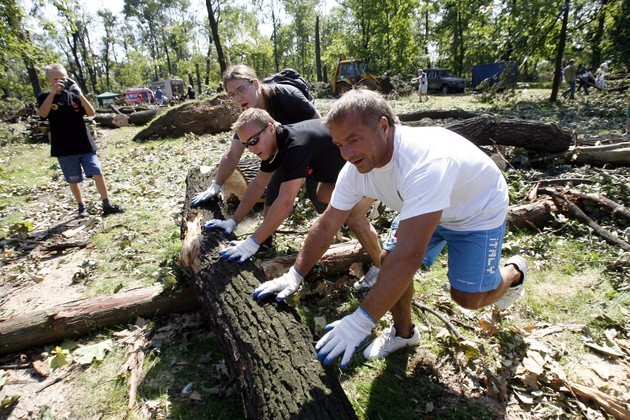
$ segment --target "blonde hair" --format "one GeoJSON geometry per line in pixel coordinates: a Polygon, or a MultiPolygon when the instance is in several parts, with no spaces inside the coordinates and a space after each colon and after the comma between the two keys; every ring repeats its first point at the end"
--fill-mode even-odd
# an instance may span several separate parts
{"type": "Polygon", "coordinates": [[[249,108],[241,113],[239,117],[236,122],[232,125],[231,129],[236,132],[246,125],[250,124],[254,124],[258,125],[261,129],[268,124],[271,123],[275,126],[279,126],[280,124],[270,116],[270,115],[266,110],[258,108],[249,108]]]}
{"type": "Polygon", "coordinates": [[[45,76],[47,79],[49,75],[54,72],[60,72],[64,73],[67,77],[67,72],[63,65],[62,65],[58,63],[54,63],[45,67],[45,76]]]}
{"type": "Polygon", "coordinates": [[[327,125],[339,123],[349,115],[355,113],[359,114],[362,122],[367,126],[375,128],[382,117],[386,117],[390,125],[398,124],[399,120],[385,99],[379,93],[365,89],[354,89],[347,92],[333,104],[325,119],[327,125]]]}

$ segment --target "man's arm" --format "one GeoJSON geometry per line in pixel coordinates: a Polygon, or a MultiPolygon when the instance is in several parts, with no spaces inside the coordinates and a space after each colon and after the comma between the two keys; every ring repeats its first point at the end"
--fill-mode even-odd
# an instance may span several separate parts
{"type": "Polygon", "coordinates": [[[344,211],[336,209],[329,204],[327,208],[318,218],[310,230],[294,264],[295,268],[303,277],[312,269],[329,247],[333,238],[350,213],[350,211],[344,211]]]}
{"type": "Polygon", "coordinates": [[[258,243],[262,243],[268,237],[273,234],[288,216],[293,208],[295,200],[302,184],[304,177],[292,180],[281,183],[278,197],[274,201],[268,210],[261,225],[256,230],[252,236],[258,243]]]}
{"type": "Polygon", "coordinates": [[[395,247],[383,262],[376,284],[370,291],[361,304],[361,308],[376,322],[394,306],[408,287],[415,273],[419,269],[428,246],[429,241],[441,218],[442,210],[402,220],[397,231],[397,243],[395,247]]]}
{"type": "Polygon", "coordinates": [[[223,185],[236,168],[245,149],[238,138],[236,136],[232,141],[228,150],[223,154],[219,163],[215,180],[218,184],[223,185]]]}

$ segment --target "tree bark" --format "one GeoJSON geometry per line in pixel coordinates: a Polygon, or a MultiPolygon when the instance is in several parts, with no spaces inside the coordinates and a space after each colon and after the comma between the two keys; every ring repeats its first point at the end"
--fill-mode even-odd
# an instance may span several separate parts
{"type": "Polygon", "coordinates": [[[407,122],[416,121],[420,120],[424,118],[437,119],[468,119],[473,118],[479,116],[479,114],[467,111],[455,109],[453,110],[427,110],[398,115],[401,122],[407,122]]]}
{"type": "Polygon", "coordinates": [[[158,109],[150,109],[147,110],[135,112],[129,115],[129,123],[135,125],[146,125],[158,115],[158,109]]]}
{"type": "Polygon", "coordinates": [[[566,151],[572,143],[572,134],[562,129],[555,124],[515,119],[506,119],[502,120],[492,115],[486,114],[476,117],[446,125],[448,129],[461,135],[477,145],[493,145],[497,144],[521,147],[529,150],[541,152],[559,152],[566,151]]]}
{"type": "Polygon", "coordinates": [[[136,317],[149,317],[174,312],[185,312],[197,309],[200,305],[189,288],[171,292],[164,291],[162,286],[158,285],[115,294],[74,301],[43,310],[28,313],[11,318],[0,320],[0,354],[6,354],[32,347],[51,343],[68,338],[80,336],[104,327],[135,321],[136,317]]]}
{"type": "MultiPolygon", "coordinates": [[[[317,360],[311,332],[302,324],[296,311],[284,302],[278,303],[270,299],[256,301],[252,295],[253,290],[266,278],[250,261],[240,264],[219,258],[217,252],[221,247],[225,247],[229,238],[220,230],[195,238],[200,231],[197,225],[201,220],[194,215],[181,224],[184,238],[181,261],[197,261],[192,264],[183,266],[186,277],[202,304],[202,309],[211,321],[215,332],[225,352],[231,370],[240,383],[245,414],[248,418],[265,419],[288,418],[357,418],[332,369],[323,367],[317,360]]],[[[184,213],[189,214],[189,203],[194,193],[206,187],[212,180],[209,173],[203,173],[194,167],[188,174],[184,213]]],[[[204,219],[224,217],[217,201],[203,203],[200,211],[204,219]]]]}
{"type": "MultiPolygon", "coordinates": [[[[320,259],[320,263],[324,265],[327,273],[346,273],[352,264],[357,262],[366,263],[370,261],[369,255],[368,255],[357,240],[332,245],[320,259]]],[[[292,254],[288,255],[280,256],[267,260],[261,260],[257,262],[257,266],[261,269],[267,279],[277,278],[287,272],[296,260],[298,254],[292,254]]]]}

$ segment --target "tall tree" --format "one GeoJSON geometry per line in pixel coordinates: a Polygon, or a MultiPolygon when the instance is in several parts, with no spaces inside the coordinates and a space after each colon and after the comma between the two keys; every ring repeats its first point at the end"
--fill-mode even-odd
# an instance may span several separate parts
{"type": "Polygon", "coordinates": [[[219,35],[219,21],[220,7],[221,5],[220,0],[216,0],[214,3],[212,0],[206,0],[206,6],[208,15],[208,19],[212,35],[212,40],[215,46],[216,51],[221,73],[223,73],[227,68],[227,62],[224,54],[220,36],[219,35]]]}
{"type": "Polygon", "coordinates": [[[551,95],[550,98],[551,103],[556,101],[561,81],[560,75],[562,74],[563,57],[566,44],[567,34],[568,20],[571,3],[571,0],[565,0],[563,11],[563,15],[560,33],[555,60],[555,69],[551,95]]]}

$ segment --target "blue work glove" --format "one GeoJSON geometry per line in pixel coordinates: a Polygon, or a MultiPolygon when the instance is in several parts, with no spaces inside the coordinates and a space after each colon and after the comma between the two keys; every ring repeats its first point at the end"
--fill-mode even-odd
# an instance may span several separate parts
{"type": "Polygon", "coordinates": [[[212,229],[219,228],[223,229],[225,233],[229,234],[236,228],[238,224],[234,219],[224,220],[216,219],[212,219],[203,224],[202,228],[208,230],[212,229]]]}
{"type": "Polygon", "coordinates": [[[355,351],[370,334],[375,324],[369,315],[360,307],[356,311],[349,315],[326,326],[327,333],[317,342],[316,347],[318,360],[323,361],[327,365],[343,352],[343,357],[341,361],[341,368],[347,367],[355,351]]]}
{"type": "Polygon", "coordinates": [[[300,285],[303,281],[303,278],[297,270],[292,266],[289,271],[280,277],[263,283],[254,290],[253,296],[257,299],[261,299],[272,293],[277,293],[276,301],[282,301],[292,295],[299,289],[300,285]]]}
{"type": "Polygon", "coordinates": [[[221,190],[222,186],[213,180],[211,186],[207,190],[200,192],[195,195],[191,201],[191,207],[195,207],[215,197],[221,190]]]}
{"type": "Polygon", "coordinates": [[[230,243],[231,247],[220,251],[219,253],[221,257],[226,258],[229,262],[239,258],[239,263],[242,263],[256,253],[260,246],[260,244],[255,241],[252,236],[246,240],[242,241],[231,241],[230,243]]]}

